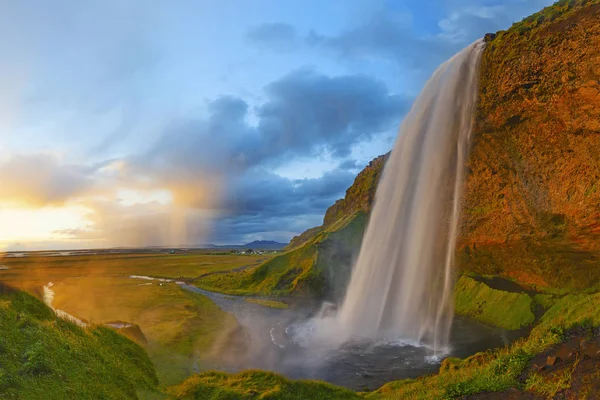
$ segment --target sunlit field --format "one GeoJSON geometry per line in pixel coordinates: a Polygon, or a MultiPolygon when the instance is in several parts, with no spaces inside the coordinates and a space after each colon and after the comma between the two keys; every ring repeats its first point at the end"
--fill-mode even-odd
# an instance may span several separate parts
{"type": "Polygon", "coordinates": [[[25,257],[3,257],[0,262],[0,281],[12,286],[24,289],[43,299],[43,287],[52,281],[54,296],[52,306],[87,322],[99,325],[118,322],[139,325],[143,336],[133,338],[144,345],[156,367],[159,380],[164,385],[176,384],[191,374],[204,369],[203,362],[209,358],[214,340],[218,335],[236,327],[237,323],[232,316],[222,311],[206,297],[185,291],[173,282],[148,281],[129,277],[135,275],[190,280],[203,275],[254,266],[268,259],[272,255],[256,255],[214,254],[204,251],[195,251],[183,254],[111,254],[52,256],[41,253],[30,253],[25,257]]]}

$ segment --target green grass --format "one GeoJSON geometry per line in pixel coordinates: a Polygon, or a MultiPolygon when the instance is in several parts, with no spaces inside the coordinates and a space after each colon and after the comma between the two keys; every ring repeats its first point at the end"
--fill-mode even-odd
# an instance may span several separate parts
{"type": "Polygon", "coordinates": [[[142,254],[104,254],[63,256],[55,257],[31,252],[28,257],[14,258],[0,257],[0,263],[10,269],[0,271],[0,280],[29,291],[37,290],[49,281],[56,282],[62,279],[75,276],[98,277],[125,277],[131,275],[144,275],[156,277],[177,279],[181,277],[190,279],[207,274],[230,271],[234,269],[249,266],[257,266],[274,255],[238,255],[208,254],[202,251],[192,251],[187,254],[158,254],[154,253],[142,254]]]}
{"type": "Polygon", "coordinates": [[[182,384],[172,389],[171,393],[178,399],[193,400],[239,400],[252,399],[275,400],[299,400],[314,399],[345,400],[360,399],[359,395],[355,392],[320,381],[293,381],[275,373],[260,371],[246,371],[235,375],[218,372],[210,372],[199,374],[189,378],[182,384]]]}
{"type": "Polygon", "coordinates": [[[136,399],[138,391],[154,392],[157,384],[157,379],[151,362],[144,350],[137,344],[107,328],[94,326],[87,328],[81,328],[69,322],[57,318],[52,311],[36,298],[24,292],[13,290],[0,284],[0,399],[65,399],[69,398],[86,399],[136,399]]]}
{"type": "Polygon", "coordinates": [[[222,311],[207,297],[185,291],[173,283],[162,283],[131,279],[128,275],[150,275],[166,277],[195,276],[202,273],[222,271],[258,263],[266,257],[226,255],[212,255],[199,252],[187,255],[133,254],[51,257],[33,256],[22,258],[5,258],[1,263],[12,269],[0,271],[0,279],[12,285],[26,289],[41,296],[41,287],[52,280],[55,293],[53,306],[77,317],[98,324],[115,321],[122,321],[137,324],[147,340],[146,348],[156,369],[161,385],[172,385],[180,382],[194,372],[195,367],[205,369],[212,356],[212,346],[221,334],[238,325],[231,315],[222,311]]]}
{"type": "Polygon", "coordinates": [[[552,295],[542,294],[535,294],[533,298],[535,302],[541,306],[546,310],[550,308],[555,304],[558,299],[558,297],[552,295]]]}
{"type": "Polygon", "coordinates": [[[265,299],[259,299],[249,298],[244,300],[248,302],[256,304],[266,307],[277,309],[287,309],[289,306],[285,303],[280,301],[265,299]]]}
{"type": "Polygon", "coordinates": [[[300,291],[314,275],[312,267],[316,256],[316,247],[313,243],[284,254],[277,256],[255,268],[237,272],[210,275],[193,283],[203,289],[235,295],[250,295],[254,294],[265,295],[284,295],[296,290],[300,291]]]}
{"type": "Polygon", "coordinates": [[[455,285],[455,312],[459,315],[469,316],[479,321],[495,326],[510,330],[517,330],[534,322],[535,318],[533,311],[533,299],[525,293],[511,293],[493,289],[484,284],[466,276],[462,276],[455,285]]]}
{"type": "Polygon", "coordinates": [[[220,334],[237,324],[232,316],[222,311],[207,297],[186,291],[173,283],[155,283],[125,278],[82,277],[66,279],[52,286],[56,293],[53,306],[95,323],[103,323],[111,321],[125,321],[139,325],[147,340],[146,348],[155,365],[160,382],[164,385],[170,385],[180,382],[194,372],[194,365],[202,365],[202,361],[210,356],[211,347],[220,334]]]}

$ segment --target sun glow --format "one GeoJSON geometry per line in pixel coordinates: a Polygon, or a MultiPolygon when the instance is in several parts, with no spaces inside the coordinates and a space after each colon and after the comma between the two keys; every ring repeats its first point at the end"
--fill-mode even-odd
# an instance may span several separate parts
{"type": "Polygon", "coordinates": [[[0,207],[0,246],[16,242],[22,242],[52,240],[59,240],[65,237],[64,232],[70,230],[85,228],[88,224],[85,216],[91,212],[87,208],[79,206],[65,206],[61,207],[24,208],[14,207],[0,207]]]}

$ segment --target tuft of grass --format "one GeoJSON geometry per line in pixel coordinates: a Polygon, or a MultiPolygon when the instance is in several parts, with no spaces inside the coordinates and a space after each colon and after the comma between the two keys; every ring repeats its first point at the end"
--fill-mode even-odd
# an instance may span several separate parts
{"type": "Polygon", "coordinates": [[[485,323],[510,330],[516,330],[529,325],[534,322],[535,316],[532,310],[533,303],[533,299],[525,293],[511,293],[493,289],[484,284],[466,276],[462,276],[455,285],[455,310],[457,314],[468,316],[485,323]]]}
{"type": "Polygon", "coordinates": [[[544,396],[547,398],[553,398],[559,391],[571,388],[572,370],[561,370],[554,374],[549,380],[536,372],[532,373],[528,378],[526,382],[525,387],[528,391],[532,391],[544,396]]]}
{"type": "Polygon", "coordinates": [[[324,382],[307,380],[299,381],[293,381],[275,373],[260,371],[246,371],[235,375],[219,372],[208,372],[192,376],[179,386],[171,388],[170,392],[176,399],[189,400],[243,400],[247,399],[286,400],[326,399],[333,400],[349,400],[362,398],[358,394],[350,390],[335,386],[324,382]]]}
{"type": "Polygon", "coordinates": [[[550,308],[556,303],[557,299],[557,297],[552,295],[544,294],[540,294],[538,293],[533,296],[534,301],[541,306],[546,310],[550,308]]]}

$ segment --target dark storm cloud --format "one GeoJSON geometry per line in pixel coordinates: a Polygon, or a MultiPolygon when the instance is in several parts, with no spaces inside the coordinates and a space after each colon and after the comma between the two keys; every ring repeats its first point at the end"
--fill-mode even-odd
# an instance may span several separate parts
{"type": "Polygon", "coordinates": [[[258,127],[264,146],[257,153],[267,157],[292,152],[308,155],[314,154],[316,148],[323,146],[335,157],[345,157],[349,155],[352,146],[358,142],[370,138],[375,134],[385,131],[398,124],[400,118],[407,110],[410,104],[410,100],[402,96],[390,94],[385,84],[371,77],[361,75],[329,77],[306,70],[302,70],[293,73],[267,86],[265,90],[269,100],[256,111],[260,121],[258,127]]]}
{"type": "Polygon", "coordinates": [[[325,173],[322,177],[309,179],[295,180],[285,178],[263,170],[252,170],[237,178],[233,179],[226,193],[225,204],[228,211],[233,215],[251,215],[263,217],[289,216],[293,215],[318,213],[322,212],[346,190],[354,178],[354,174],[344,171],[336,170],[325,173]]]}
{"type": "Polygon", "coordinates": [[[209,115],[207,119],[173,123],[166,130],[162,137],[148,154],[138,160],[143,163],[153,165],[171,177],[174,171],[183,174],[190,172],[238,173],[250,168],[262,165],[277,166],[297,156],[314,156],[326,151],[336,158],[346,158],[354,145],[375,135],[395,127],[410,105],[410,100],[402,96],[391,94],[383,83],[373,78],[360,75],[330,77],[307,70],[301,70],[292,73],[272,83],[265,88],[266,101],[253,111],[258,123],[251,125],[247,122],[249,111],[248,106],[243,100],[232,97],[222,97],[209,104],[209,115]]]}
{"type": "Polygon", "coordinates": [[[209,103],[207,119],[172,123],[148,153],[131,160],[131,168],[138,173],[149,174],[161,184],[169,186],[178,202],[197,209],[218,209],[228,215],[215,224],[223,236],[228,231],[240,233],[243,227],[279,222],[278,230],[290,230],[289,217],[300,215],[322,215],[328,206],[341,196],[353,180],[354,173],[347,171],[356,165],[349,163],[316,179],[291,180],[273,173],[272,169],[299,157],[312,157],[326,154],[339,159],[346,159],[354,145],[396,127],[409,106],[411,100],[390,93],[383,83],[370,77],[359,75],[330,77],[307,70],[298,70],[265,87],[265,102],[251,111],[243,100],[233,97],[221,97],[209,103]],[[255,118],[255,124],[249,124],[250,114],[255,118]]]}

